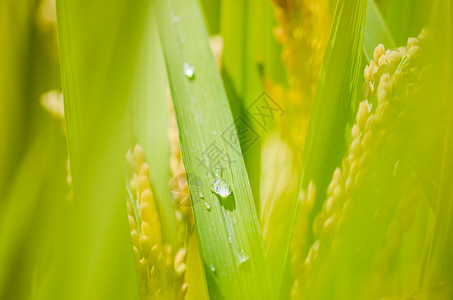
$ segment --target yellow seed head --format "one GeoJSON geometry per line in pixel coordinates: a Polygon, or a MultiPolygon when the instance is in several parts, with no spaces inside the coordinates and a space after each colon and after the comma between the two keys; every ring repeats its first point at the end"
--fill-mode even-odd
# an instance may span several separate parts
{"type": "MultiPolygon", "coordinates": [[[[386,273],[392,265],[392,260],[399,254],[404,235],[411,227],[415,216],[415,207],[423,193],[419,182],[413,180],[416,172],[409,163],[412,152],[407,150],[411,141],[410,131],[415,118],[404,110],[409,109],[413,115],[415,110],[410,106],[416,97],[419,74],[417,59],[422,53],[422,43],[417,39],[409,39],[407,47],[386,51],[381,44],[374,50],[374,59],[364,71],[365,83],[363,93],[366,100],[361,102],[357,113],[356,124],[352,127],[350,144],[341,164],[341,169],[336,170],[327,190],[327,200],[313,222],[315,241],[307,255],[304,263],[300,263],[300,258],[293,259],[293,264],[299,262],[298,268],[305,270],[298,273],[294,283],[292,293],[300,298],[309,298],[310,293],[304,294],[304,278],[310,278],[310,284],[322,286],[328,277],[323,277],[327,266],[336,264],[335,252],[344,253],[350,250],[350,244],[355,243],[358,255],[352,255],[348,263],[354,264],[354,276],[373,283],[374,287],[365,288],[365,296],[349,295],[353,298],[369,299],[376,296],[379,286],[388,286],[395,283],[386,273]],[[366,234],[370,230],[382,233],[375,239],[370,239],[366,234]],[[366,89],[372,85],[377,85],[377,92],[366,89]],[[399,165],[397,175],[394,174],[395,161],[399,165]],[[373,111],[369,103],[378,103],[373,111]],[[363,228],[356,228],[354,224],[363,224],[363,228]],[[400,124],[408,124],[402,130],[400,124]],[[316,259],[322,253],[322,259],[316,259]],[[324,251],[318,251],[321,246],[324,251]]],[[[418,118],[425,118],[420,110],[418,118]]]]}
{"type": "Polygon", "coordinates": [[[384,56],[385,50],[385,49],[383,45],[381,44],[379,44],[378,47],[375,48],[374,53],[374,61],[379,61],[379,59],[380,59],[383,54],[384,56]]]}
{"type": "Polygon", "coordinates": [[[135,229],[131,231],[131,235],[133,246],[138,248],[139,246],[139,237],[138,233],[135,229]]]}
{"type": "Polygon", "coordinates": [[[137,226],[134,218],[130,215],[128,217],[130,228],[130,230],[131,232],[137,229],[137,226]]]}
{"type": "Polygon", "coordinates": [[[144,256],[147,257],[149,256],[151,249],[151,243],[150,239],[146,236],[142,234],[141,236],[140,234],[140,245],[144,256]]]}
{"type": "Polygon", "coordinates": [[[183,289],[180,287],[185,283],[183,277],[185,270],[185,256],[178,255],[178,270],[174,266],[175,256],[170,245],[165,244],[162,238],[162,231],[160,218],[152,190],[149,167],[145,160],[143,148],[138,145],[134,149],[133,154],[130,150],[126,156],[128,183],[132,192],[127,195],[127,207],[130,226],[133,249],[140,286],[140,291],[142,299],[171,298],[176,298],[176,296],[181,294],[183,290],[187,290],[187,286],[183,289]],[[178,280],[174,279],[177,274],[178,280]]]}

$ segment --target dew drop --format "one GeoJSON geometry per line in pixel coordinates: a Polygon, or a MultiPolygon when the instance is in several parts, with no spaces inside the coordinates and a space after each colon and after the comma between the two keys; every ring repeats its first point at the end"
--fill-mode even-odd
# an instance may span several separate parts
{"type": "Polygon", "coordinates": [[[210,266],[210,270],[213,272],[216,272],[215,266],[211,264],[210,266]]]}
{"type": "Polygon", "coordinates": [[[190,79],[194,78],[195,74],[195,70],[194,67],[187,63],[184,63],[183,67],[184,73],[185,76],[190,79]]]}
{"type": "Polygon", "coordinates": [[[227,198],[231,193],[231,188],[226,181],[222,178],[219,178],[219,177],[214,180],[213,181],[212,187],[212,191],[217,195],[222,198],[227,198]]]}
{"type": "Polygon", "coordinates": [[[204,197],[204,196],[200,191],[199,196],[199,197],[203,199],[204,197]]]}
{"type": "Polygon", "coordinates": [[[181,20],[181,18],[179,16],[175,15],[173,15],[171,20],[173,24],[174,23],[175,24],[180,22],[181,20]]]}
{"type": "Polygon", "coordinates": [[[215,174],[216,178],[218,178],[222,177],[224,169],[224,168],[221,163],[217,163],[215,166],[215,174]]]}
{"type": "Polygon", "coordinates": [[[249,256],[246,255],[243,249],[242,249],[239,254],[238,256],[238,260],[239,264],[240,265],[244,263],[249,260],[249,256]]]}
{"type": "Polygon", "coordinates": [[[204,204],[207,210],[210,211],[211,209],[211,207],[209,203],[205,202],[204,203],[204,204]]]}

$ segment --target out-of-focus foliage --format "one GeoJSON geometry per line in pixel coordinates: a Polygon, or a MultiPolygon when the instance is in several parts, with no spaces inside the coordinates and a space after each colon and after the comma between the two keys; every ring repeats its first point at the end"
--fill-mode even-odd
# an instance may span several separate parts
{"type": "Polygon", "coordinates": [[[374,59],[365,70],[364,100],[360,105],[355,125],[352,130],[350,146],[342,162],[342,166],[335,171],[327,193],[327,200],[313,224],[314,233],[317,237],[301,270],[295,292],[310,296],[328,298],[338,294],[341,298],[403,297],[416,292],[423,263],[423,242],[432,234],[424,229],[431,212],[428,201],[424,196],[416,171],[418,152],[427,150],[419,143],[425,140],[425,130],[437,136],[439,129],[432,119],[443,119],[438,108],[442,106],[441,101],[428,111],[426,105],[433,105],[423,93],[430,66],[426,64],[427,49],[433,40],[429,32],[424,32],[417,38],[409,39],[408,46],[386,52],[381,44],[374,52],[374,59]],[[337,268],[326,267],[336,262],[337,268]],[[331,288],[323,290],[319,287],[327,285],[331,288]]]}
{"type": "Polygon", "coordinates": [[[453,298],[453,188],[452,22],[453,4],[451,0],[264,0],[189,0],[113,1],[64,0],[2,0],[0,6],[0,299],[444,299],[453,298]]]}

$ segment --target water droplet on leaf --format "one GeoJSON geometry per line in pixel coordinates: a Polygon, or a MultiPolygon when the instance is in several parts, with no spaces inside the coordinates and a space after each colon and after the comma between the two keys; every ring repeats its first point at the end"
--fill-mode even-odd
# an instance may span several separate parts
{"type": "Polygon", "coordinates": [[[183,67],[184,73],[185,76],[190,79],[194,78],[195,74],[195,70],[194,67],[187,63],[184,63],[183,67]]]}
{"type": "Polygon", "coordinates": [[[175,15],[173,15],[171,20],[173,24],[174,23],[175,24],[180,22],[181,20],[181,18],[179,16],[175,15]]]}
{"type": "Polygon", "coordinates": [[[210,270],[213,272],[215,272],[216,271],[215,266],[211,264],[210,266],[210,270]]]}
{"type": "Polygon", "coordinates": [[[205,202],[204,204],[207,210],[210,211],[211,209],[211,207],[209,203],[205,202]]]}
{"type": "Polygon", "coordinates": [[[222,198],[224,198],[228,197],[231,193],[231,188],[226,181],[222,178],[219,178],[219,177],[214,180],[213,179],[212,191],[217,195],[222,198]]]}
{"type": "Polygon", "coordinates": [[[224,168],[221,163],[217,163],[215,166],[215,177],[218,178],[222,177],[224,169],[224,168]]]}
{"type": "Polygon", "coordinates": [[[243,249],[242,249],[239,254],[238,256],[238,260],[239,264],[240,265],[244,263],[249,260],[249,256],[246,255],[243,249]]]}

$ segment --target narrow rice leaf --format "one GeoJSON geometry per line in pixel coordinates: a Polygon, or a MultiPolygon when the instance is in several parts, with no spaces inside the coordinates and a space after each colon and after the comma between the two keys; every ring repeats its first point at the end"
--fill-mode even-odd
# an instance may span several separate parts
{"type": "MultiPolygon", "coordinates": [[[[19,161],[26,143],[26,122],[28,103],[30,92],[31,73],[29,70],[29,65],[32,51],[29,49],[34,49],[31,42],[33,14],[33,10],[34,4],[29,1],[21,1],[9,0],[0,2],[0,55],[1,59],[0,82],[4,83],[0,91],[0,165],[2,170],[0,173],[0,195],[6,195],[8,191],[8,185],[13,177],[15,166],[19,161]]],[[[0,201],[0,207],[2,205],[6,198],[2,197],[0,201]]]]}
{"type": "Polygon", "coordinates": [[[205,27],[198,3],[194,0],[186,1],[179,0],[170,2],[154,1],[155,13],[165,57],[175,111],[177,118],[182,155],[187,175],[196,229],[210,297],[224,299],[266,299],[271,296],[264,258],[263,244],[252,195],[234,126],[233,120],[219,74],[209,46],[205,27]]]}
{"type": "MultiPolygon", "coordinates": [[[[229,99],[230,102],[234,101],[237,103],[232,103],[233,109],[238,106],[241,107],[241,101],[244,95],[245,85],[245,60],[247,40],[246,39],[246,12],[247,2],[232,0],[222,1],[221,12],[220,31],[224,42],[224,46],[222,58],[222,72],[229,98],[233,98],[229,95],[237,95],[236,99],[229,99]],[[227,90],[231,88],[231,93],[227,90]]],[[[239,110],[232,113],[240,113],[241,108],[239,110]]]]}
{"type": "MultiPolygon", "coordinates": [[[[431,105],[434,100],[442,105],[436,105],[442,111],[441,118],[436,119],[435,123],[439,122],[441,129],[427,136],[429,139],[427,143],[433,143],[432,135],[445,134],[439,143],[433,144],[435,148],[423,161],[419,160],[418,163],[424,163],[419,173],[424,173],[429,166],[428,161],[436,162],[430,166],[438,171],[438,177],[434,177],[437,181],[427,180],[426,176],[420,176],[433,185],[429,194],[434,199],[431,203],[434,217],[430,220],[435,232],[431,241],[425,247],[425,262],[423,271],[420,275],[420,287],[423,292],[424,299],[445,299],[453,297],[453,262],[451,254],[453,235],[453,192],[451,182],[453,175],[453,163],[451,154],[453,150],[453,108],[451,99],[453,94],[453,12],[453,7],[451,1],[435,0],[433,5],[430,26],[435,32],[439,33],[440,42],[431,49],[431,59],[436,67],[426,77],[427,83],[432,87],[428,94],[431,105]]],[[[431,171],[428,176],[433,176],[431,171]]]]}
{"type": "MultiPolygon", "coordinates": [[[[348,130],[348,123],[355,108],[356,95],[360,64],[363,51],[363,42],[366,8],[366,1],[347,1],[339,0],[337,4],[331,31],[318,82],[304,152],[300,186],[302,199],[307,197],[303,195],[317,195],[306,198],[313,198],[310,205],[305,207],[299,207],[299,217],[302,212],[306,221],[305,234],[293,236],[293,243],[297,242],[299,246],[293,255],[304,257],[313,238],[312,224],[317,212],[321,209],[324,200],[324,196],[333,171],[340,163],[342,157],[346,150],[349,137],[348,130]]],[[[293,208],[295,215],[298,210],[293,208]]]]}
{"type": "Polygon", "coordinates": [[[319,78],[307,137],[306,147],[304,152],[301,182],[301,189],[307,190],[309,183],[313,181],[318,192],[311,217],[311,221],[322,204],[322,199],[333,171],[339,164],[346,149],[349,137],[346,128],[351,116],[351,112],[355,107],[355,97],[362,53],[366,7],[366,1],[362,0],[353,2],[340,0],[337,5],[327,48],[319,78]]]}
{"type": "Polygon", "coordinates": [[[411,0],[391,0],[387,2],[385,14],[387,23],[391,33],[397,46],[405,44],[408,37],[415,36],[426,26],[428,25],[431,14],[430,13],[434,0],[415,1],[411,0]]]}
{"type": "Polygon", "coordinates": [[[169,121],[167,105],[168,99],[168,84],[166,76],[165,64],[154,17],[150,17],[146,22],[146,34],[141,44],[137,68],[133,78],[134,93],[130,98],[131,108],[131,140],[129,146],[133,147],[136,143],[142,146],[145,153],[146,160],[149,165],[151,181],[162,221],[164,235],[167,241],[175,247],[175,213],[174,204],[171,200],[169,190],[170,174],[169,170],[170,148],[168,137],[169,121]]]}
{"type": "Polygon", "coordinates": [[[0,299],[18,299],[33,298],[59,252],[57,233],[59,229],[56,220],[65,214],[65,180],[66,142],[59,125],[44,111],[39,102],[41,93],[50,88],[58,87],[60,78],[58,60],[54,55],[58,52],[56,40],[56,23],[54,9],[47,10],[46,19],[43,18],[44,0],[38,5],[32,1],[8,1],[0,3],[0,63],[2,67],[0,71],[0,79],[4,84],[0,92],[0,215],[0,299]]]}
{"type": "Polygon", "coordinates": [[[367,11],[365,25],[365,31],[363,45],[364,51],[367,61],[373,60],[373,52],[377,44],[383,44],[386,48],[391,49],[395,48],[396,46],[391,35],[379,10],[374,0],[367,0],[367,11]]]}
{"type": "Polygon", "coordinates": [[[69,153],[74,189],[74,198],[71,212],[62,226],[65,230],[62,236],[62,250],[53,279],[54,288],[43,298],[129,298],[133,299],[138,297],[137,278],[135,274],[130,235],[128,231],[124,186],[125,178],[125,169],[124,158],[126,151],[126,117],[127,107],[126,100],[132,96],[134,74],[138,61],[140,46],[145,33],[144,26],[150,15],[150,4],[146,1],[131,2],[120,0],[112,1],[107,5],[86,0],[80,1],[57,1],[57,9],[63,89],[69,153]]]}
{"type": "Polygon", "coordinates": [[[65,197],[67,190],[65,179],[66,162],[67,158],[66,150],[66,142],[59,124],[46,115],[42,115],[48,120],[42,120],[37,127],[37,132],[34,136],[23,159],[16,169],[16,175],[11,185],[11,191],[0,214],[0,243],[9,247],[1,247],[0,254],[0,293],[1,297],[6,299],[27,298],[43,298],[37,296],[43,288],[46,280],[53,270],[57,258],[60,254],[61,248],[58,237],[62,234],[59,226],[66,215],[68,204],[65,197]]]}
{"type": "MultiPolygon", "coordinates": [[[[260,71],[260,65],[262,62],[262,54],[265,44],[264,35],[262,31],[265,26],[264,7],[260,1],[255,1],[226,0],[222,1],[221,12],[221,32],[224,42],[222,77],[225,84],[226,90],[233,112],[234,118],[241,117],[256,132],[260,132],[259,126],[251,118],[245,111],[260,96],[263,91],[263,85],[260,71]]],[[[259,212],[260,201],[259,194],[259,183],[261,151],[260,143],[256,143],[245,150],[243,154],[257,210],[259,212]]],[[[246,149],[242,143],[242,149],[246,149]]]]}
{"type": "Polygon", "coordinates": [[[222,1],[218,0],[201,0],[200,3],[202,6],[208,30],[210,36],[215,35],[220,32],[220,9],[222,1]]]}
{"type": "Polygon", "coordinates": [[[10,192],[6,199],[0,214],[0,244],[5,246],[0,247],[0,266],[0,296],[5,297],[11,291],[7,285],[10,273],[14,274],[17,251],[21,248],[27,238],[27,233],[40,199],[40,195],[45,181],[48,174],[47,168],[54,152],[55,136],[46,131],[42,130],[33,140],[29,148],[22,161],[18,166],[16,170],[16,175],[11,185],[10,192]]]}

